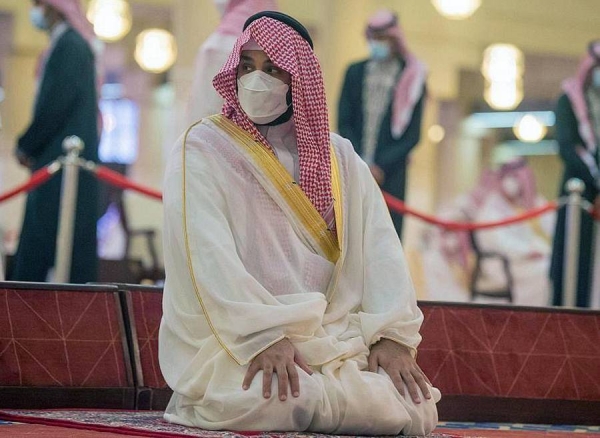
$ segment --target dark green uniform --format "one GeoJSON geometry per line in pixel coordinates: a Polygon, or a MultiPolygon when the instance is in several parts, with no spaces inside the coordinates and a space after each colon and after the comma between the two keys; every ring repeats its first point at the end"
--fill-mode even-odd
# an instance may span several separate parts
{"type": "MultiPolygon", "coordinates": [[[[63,154],[62,144],[65,137],[75,135],[81,138],[86,145],[82,155],[85,159],[98,161],[98,104],[94,56],[87,42],[70,27],[57,41],[46,63],[35,106],[32,123],[18,142],[18,150],[34,160],[33,171],[43,167],[63,154]]],[[[14,262],[11,279],[19,281],[45,281],[49,269],[54,266],[62,174],[62,171],[51,180],[28,195],[19,245],[14,262]]],[[[80,173],[74,236],[71,282],[82,283],[97,280],[97,257],[96,224],[98,217],[98,184],[94,177],[86,173],[80,173]]]]}
{"type": "MultiPolygon", "coordinates": [[[[375,152],[374,163],[382,169],[385,174],[385,180],[381,189],[404,201],[405,192],[408,157],[411,151],[419,142],[425,92],[425,88],[416,105],[410,122],[400,138],[394,140],[391,130],[391,123],[393,99],[390,99],[390,103],[382,119],[375,152]]],[[[339,114],[338,130],[341,135],[351,141],[357,153],[362,155],[363,139],[363,125],[365,106],[363,102],[363,86],[366,74],[367,60],[351,65],[347,70],[338,108],[339,114]]],[[[391,211],[392,218],[397,233],[401,238],[403,216],[391,211]]]]}
{"type": "MultiPolygon", "coordinates": [[[[589,169],[576,152],[576,146],[581,146],[585,144],[579,135],[578,126],[578,121],[573,111],[569,98],[564,94],[558,101],[556,112],[556,134],[560,149],[560,155],[564,163],[564,174],[561,182],[560,195],[567,196],[565,185],[570,178],[580,178],[585,184],[586,188],[583,197],[592,203],[599,193],[589,169]]],[[[580,252],[578,266],[578,275],[576,305],[580,307],[589,307],[590,302],[592,279],[592,265],[593,219],[586,213],[582,213],[581,226],[580,252]]],[[[564,242],[565,232],[566,212],[564,208],[558,212],[554,241],[550,276],[553,283],[553,305],[562,305],[563,285],[564,242]]]]}

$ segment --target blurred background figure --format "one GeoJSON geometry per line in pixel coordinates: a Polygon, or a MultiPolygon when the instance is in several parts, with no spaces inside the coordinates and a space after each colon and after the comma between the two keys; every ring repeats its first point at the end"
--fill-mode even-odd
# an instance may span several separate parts
{"type": "MultiPolygon", "coordinates": [[[[466,302],[471,300],[471,294],[470,289],[475,257],[469,231],[454,231],[435,226],[429,226],[424,231],[420,248],[421,264],[426,273],[423,277],[423,283],[427,299],[438,301],[449,301],[466,302]]],[[[474,189],[448,203],[444,203],[436,214],[440,219],[457,222],[469,222],[473,214],[482,204],[491,187],[495,185],[495,172],[490,169],[484,169],[474,189]]]]}
{"type": "MultiPolygon", "coordinates": [[[[383,190],[400,199],[404,199],[408,158],[411,150],[419,143],[425,93],[426,67],[408,49],[395,12],[381,10],[369,18],[366,34],[370,49],[370,58],[351,65],[347,70],[339,102],[339,133],[350,140],[358,153],[370,167],[374,177],[383,190]]],[[[402,215],[392,212],[392,217],[397,233],[401,238],[402,226],[402,215]]]]}
{"type": "MultiPolygon", "coordinates": [[[[460,231],[450,231],[436,227],[431,227],[424,232],[421,253],[420,270],[424,271],[423,280],[425,297],[429,300],[438,301],[467,302],[471,300],[469,289],[473,263],[473,255],[468,233],[460,231]]],[[[448,220],[460,220],[461,215],[456,216],[450,211],[439,210],[438,216],[448,220]]]]}
{"type": "MultiPolygon", "coordinates": [[[[38,29],[47,33],[50,39],[49,47],[40,57],[37,74],[38,86],[31,124],[19,139],[15,153],[19,163],[33,171],[40,169],[63,154],[62,144],[66,137],[75,135],[81,138],[86,146],[81,155],[87,160],[98,161],[98,101],[96,85],[96,40],[90,23],[86,20],[79,0],[33,0],[30,12],[31,23],[38,29]]],[[[60,174],[29,194],[19,242],[10,279],[20,281],[47,281],[50,270],[54,265],[61,185],[60,174]]],[[[93,176],[84,173],[80,174],[74,236],[71,282],[80,283],[95,281],[97,273],[96,236],[97,206],[97,182],[93,176]]]]}
{"type": "MultiPolygon", "coordinates": [[[[496,263],[489,263],[489,268],[484,262],[481,266],[481,280],[489,282],[486,288],[493,289],[501,289],[507,281],[507,274],[512,281],[512,302],[519,305],[538,306],[545,306],[549,304],[549,283],[547,279],[547,273],[550,265],[551,239],[555,219],[553,214],[546,214],[533,219],[507,226],[498,227],[474,232],[474,243],[480,253],[495,253],[505,257],[508,262],[508,272],[502,272],[503,268],[496,263]]],[[[495,179],[496,183],[484,197],[479,207],[472,210],[471,217],[474,222],[482,222],[497,221],[520,214],[545,204],[546,200],[537,192],[534,175],[524,159],[520,158],[503,164],[498,170],[495,179]]]]}
{"type": "Polygon", "coordinates": [[[191,97],[188,104],[188,124],[192,124],[204,117],[220,113],[224,101],[215,90],[212,84],[212,80],[226,61],[234,46],[236,39],[241,35],[243,26],[247,18],[261,11],[268,10],[277,10],[277,0],[213,0],[222,18],[218,27],[205,41],[201,46],[196,57],[191,97]]]}
{"type": "MultiPolygon", "coordinates": [[[[563,82],[564,93],[559,99],[556,110],[557,138],[561,158],[564,164],[564,172],[561,184],[561,196],[567,195],[565,187],[567,181],[572,178],[578,178],[585,183],[584,198],[595,205],[595,210],[600,213],[600,173],[599,166],[600,112],[600,39],[589,43],[588,54],[582,62],[576,75],[563,82]]],[[[579,243],[579,253],[576,306],[581,307],[589,307],[593,301],[596,307],[600,307],[600,278],[597,282],[592,294],[592,276],[594,263],[600,263],[600,256],[595,259],[593,254],[594,238],[594,220],[584,212],[581,219],[581,237],[579,243]]],[[[562,208],[558,215],[554,242],[551,271],[554,293],[553,304],[562,305],[563,285],[564,244],[565,234],[566,210],[562,208]]]]}
{"type": "MultiPolygon", "coordinates": [[[[426,282],[428,299],[444,301],[481,301],[487,295],[493,298],[484,301],[499,302],[497,298],[510,299],[513,304],[531,306],[544,306],[549,304],[550,288],[547,277],[550,261],[550,241],[554,224],[554,214],[546,214],[531,220],[507,226],[468,232],[457,232],[440,229],[430,230],[425,234],[423,264],[427,270],[426,282]]],[[[476,188],[470,193],[458,199],[450,206],[441,211],[438,216],[448,220],[480,223],[500,220],[517,215],[545,204],[546,200],[537,193],[534,175],[524,159],[516,159],[502,165],[498,170],[484,172],[476,188]]]]}
{"type": "MultiPolygon", "coordinates": [[[[0,226],[0,281],[4,281],[5,277],[4,266],[5,263],[4,258],[5,249],[4,251],[4,231],[2,226],[0,226]]],[[[2,86],[2,72],[0,69],[0,109],[4,100],[5,94],[4,90],[2,86]]],[[[2,130],[2,118],[0,113],[0,133],[2,130]]]]}
{"type": "MultiPolygon", "coordinates": [[[[0,68],[0,107],[5,98],[5,92],[3,86],[2,75],[2,71],[0,68]]],[[[2,130],[2,117],[0,113],[0,130],[2,130]]]]}

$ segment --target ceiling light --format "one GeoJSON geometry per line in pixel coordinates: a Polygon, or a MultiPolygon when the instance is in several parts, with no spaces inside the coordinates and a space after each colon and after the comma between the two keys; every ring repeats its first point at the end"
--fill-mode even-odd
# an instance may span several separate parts
{"type": "Polygon", "coordinates": [[[484,94],[484,98],[491,108],[498,110],[511,110],[517,107],[523,98],[523,89],[521,81],[517,81],[513,82],[491,82],[486,84],[484,94]]]}
{"type": "Polygon", "coordinates": [[[522,77],[524,70],[524,56],[520,49],[513,45],[509,44],[492,44],[484,52],[484,57],[481,71],[485,78],[490,81],[513,81],[522,77]]]}
{"type": "Polygon", "coordinates": [[[428,137],[431,142],[436,143],[440,143],[445,137],[445,129],[441,126],[437,124],[431,126],[428,130],[428,137]]]}
{"type": "Polygon", "coordinates": [[[175,62],[177,55],[177,48],[174,36],[168,31],[161,29],[147,29],[139,34],[136,39],[136,45],[134,57],[136,61],[140,66],[144,70],[155,73],[161,73],[169,69],[175,62]]]}
{"type": "Polygon", "coordinates": [[[520,119],[514,127],[513,130],[518,139],[524,142],[530,143],[534,143],[538,142],[544,138],[547,132],[547,126],[538,118],[532,114],[526,114],[520,119]]]}
{"type": "Polygon", "coordinates": [[[126,0],[92,0],[89,5],[87,12],[87,18],[93,25],[95,34],[103,41],[112,42],[118,41],[126,35],[131,29],[132,20],[130,7],[126,0]]]}
{"type": "Polygon", "coordinates": [[[432,3],[438,12],[443,16],[450,19],[457,20],[465,19],[474,14],[481,4],[481,0],[432,0],[432,3]]]}

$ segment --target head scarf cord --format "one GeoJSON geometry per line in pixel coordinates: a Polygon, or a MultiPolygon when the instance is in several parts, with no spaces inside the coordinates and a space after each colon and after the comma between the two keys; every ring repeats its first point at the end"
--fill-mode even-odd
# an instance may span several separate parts
{"type": "Polygon", "coordinates": [[[292,103],[297,136],[300,173],[300,186],[322,217],[326,218],[333,204],[331,185],[330,150],[330,134],[324,84],[320,65],[308,41],[304,38],[292,27],[274,18],[263,16],[251,22],[238,39],[228,60],[213,80],[214,87],[225,100],[222,113],[236,124],[249,133],[265,147],[272,151],[271,147],[267,141],[260,133],[241,108],[237,95],[237,71],[242,46],[252,38],[258,43],[275,65],[291,74],[292,103]]]}
{"type": "Polygon", "coordinates": [[[380,10],[369,19],[366,31],[367,38],[371,38],[374,34],[387,36],[392,38],[396,51],[403,59],[405,63],[404,69],[396,86],[393,101],[391,124],[391,131],[394,139],[398,139],[403,135],[409,124],[416,105],[422,95],[426,80],[427,72],[426,66],[408,49],[404,35],[398,23],[397,15],[387,10],[380,10]]]}
{"type": "Polygon", "coordinates": [[[239,36],[243,30],[244,24],[249,17],[258,12],[268,10],[274,11],[278,9],[276,0],[229,0],[220,23],[216,30],[216,32],[227,35],[239,36]]]}
{"type": "Polygon", "coordinates": [[[590,43],[586,57],[582,61],[576,74],[572,77],[565,80],[562,85],[563,90],[571,102],[574,113],[578,122],[578,131],[584,143],[584,149],[580,148],[577,152],[589,169],[594,178],[600,177],[600,172],[594,158],[598,147],[597,142],[589,115],[588,105],[585,95],[585,91],[589,85],[591,73],[594,67],[600,66],[600,39],[590,43]]]}

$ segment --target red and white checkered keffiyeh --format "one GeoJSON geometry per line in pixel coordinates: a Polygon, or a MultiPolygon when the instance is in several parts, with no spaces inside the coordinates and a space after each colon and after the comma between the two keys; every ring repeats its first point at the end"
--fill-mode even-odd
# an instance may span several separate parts
{"type": "Polygon", "coordinates": [[[328,115],[323,78],[319,62],[307,41],[291,27],[277,20],[267,17],[261,17],[250,24],[238,39],[228,60],[213,80],[214,87],[225,100],[222,113],[240,127],[249,133],[267,148],[272,151],[271,147],[242,109],[237,96],[237,72],[242,46],[252,38],[261,46],[274,64],[289,73],[292,78],[291,88],[295,127],[296,127],[300,173],[300,186],[324,219],[329,223],[332,212],[333,199],[331,186],[330,149],[330,137],[328,115]]]}

